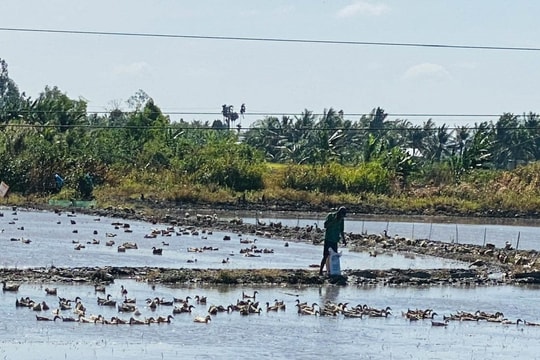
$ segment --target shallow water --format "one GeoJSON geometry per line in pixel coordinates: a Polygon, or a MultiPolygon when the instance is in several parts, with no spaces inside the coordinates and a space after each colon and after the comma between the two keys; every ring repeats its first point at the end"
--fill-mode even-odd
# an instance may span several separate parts
{"type": "MultiPolygon", "coordinates": [[[[45,295],[44,286],[23,284],[17,294],[4,292],[0,296],[0,356],[6,359],[35,359],[38,353],[40,359],[94,359],[109,358],[126,359],[140,356],[146,359],[201,358],[233,358],[310,359],[332,350],[334,358],[412,359],[506,359],[519,354],[523,358],[531,359],[537,357],[540,327],[505,325],[483,322],[450,322],[446,328],[432,327],[430,320],[409,321],[400,314],[408,309],[432,309],[440,315],[449,315],[459,310],[473,312],[480,310],[492,312],[503,311],[507,319],[537,321],[540,317],[538,310],[529,304],[537,298],[538,288],[500,287],[459,288],[438,287],[421,289],[415,288],[364,287],[254,288],[216,287],[171,288],[158,286],[153,290],[148,284],[127,280],[119,280],[106,290],[120,301],[120,284],[128,289],[130,297],[136,297],[141,314],[139,318],[171,315],[172,307],[160,306],[154,311],[146,307],[144,299],[148,297],[162,297],[168,300],[202,295],[208,297],[208,305],[196,305],[191,314],[177,314],[170,324],[133,325],[113,325],[35,321],[36,312],[26,308],[15,308],[15,299],[23,295],[55,306],[56,297],[45,295]],[[392,314],[385,318],[371,318],[353,319],[339,315],[335,317],[301,316],[296,313],[296,299],[323,304],[327,301],[347,302],[353,306],[360,304],[381,308],[392,307],[392,314]],[[288,308],[284,311],[243,316],[238,313],[219,313],[207,324],[193,323],[193,317],[206,314],[209,304],[229,305],[242,298],[242,291],[251,294],[256,290],[263,309],[265,301],[283,300],[288,308]]],[[[67,298],[81,297],[87,309],[87,314],[101,314],[107,318],[115,315],[129,320],[130,314],[120,313],[114,308],[97,306],[97,296],[90,285],[58,285],[58,295],[67,298]]],[[[53,317],[49,311],[38,314],[53,317]]],[[[64,314],[73,316],[68,310],[64,314]]]]}
{"type": "MultiPolygon", "coordinates": [[[[144,299],[158,297],[169,300],[200,295],[208,297],[208,305],[195,304],[192,314],[176,314],[171,324],[132,325],[113,325],[36,321],[35,314],[52,317],[51,311],[35,312],[27,308],[15,308],[15,300],[27,296],[37,301],[46,301],[53,309],[58,306],[57,297],[45,295],[44,287],[57,287],[59,296],[72,299],[79,295],[87,309],[87,314],[101,314],[107,318],[115,315],[128,320],[131,314],[118,312],[116,308],[97,306],[97,296],[104,297],[104,293],[95,293],[92,285],[37,284],[23,283],[17,293],[0,292],[0,357],[6,359],[131,359],[135,358],[154,359],[200,358],[205,359],[238,358],[301,359],[324,358],[413,359],[504,359],[518,357],[532,359],[537,357],[540,327],[505,325],[482,322],[450,322],[447,327],[432,327],[429,320],[410,322],[401,315],[408,309],[432,309],[440,315],[435,320],[459,311],[502,311],[507,319],[540,322],[540,312],[535,305],[540,291],[537,287],[500,286],[494,287],[457,287],[436,286],[427,288],[397,287],[256,287],[204,287],[176,288],[158,285],[154,289],[148,284],[131,280],[118,280],[106,289],[117,302],[122,301],[120,286],[126,286],[129,297],[136,298],[141,318],[171,315],[172,307],[160,306],[154,312],[147,307],[144,299]],[[310,303],[347,302],[352,306],[364,304],[379,308],[392,307],[392,314],[386,318],[349,319],[342,316],[332,317],[301,316],[296,313],[296,299],[310,303]],[[206,314],[209,305],[229,305],[237,302],[244,292],[251,294],[256,290],[262,307],[276,299],[285,301],[287,309],[278,313],[264,311],[259,315],[242,316],[238,313],[219,313],[207,324],[193,323],[193,317],[206,314]]],[[[165,227],[141,222],[129,221],[131,232],[127,233],[110,225],[119,220],[78,215],[71,217],[44,212],[18,210],[16,214],[4,209],[4,217],[0,217],[0,243],[1,265],[9,267],[60,266],[94,266],[113,265],[222,268],[230,267],[245,268],[306,268],[320,259],[321,246],[291,242],[287,249],[282,239],[257,239],[256,245],[274,249],[274,254],[261,254],[260,258],[241,257],[238,250],[248,245],[240,244],[238,234],[215,233],[205,239],[192,235],[144,238],[152,229],[165,227]],[[124,241],[136,241],[140,249],[118,253],[115,247],[105,247],[106,233],[115,234],[116,245],[124,241]],[[219,247],[216,251],[197,253],[197,263],[186,263],[195,256],[186,247],[203,245],[219,247]],[[162,256],[152,255],[152,245],[165,248],[162,256]],[[74,250],[73,239],[86,245],[86,249],[74,250]],[[31,238],[30,245],[10,239],[31,238]],[[94,238],[100,238],[100,245],[85,244],[94,238]],[[229,264],[220,263],[225,256],[231,259],[229,264]],[[223,235],[230,235],[232,240],[224,242],[223,235]],[[162,241],[168,241],[170,246],[163,246],[162,241]]],[[[382,255],[375,258],[343,249],[342,268],[407,268],[458,267],[464,264],[431,258],[382,255]]],[[[347,220],[348,230],[363,223],[347,220]]],[[[63,311],[64,316],[75,316],[68,311],[63,311]]]]}
{"type": "MultiPolygon", "coordinates": [[[[0,218],[0,226],[3,230],[0,239],[0,266],[12,268],[45,267],[53,265],[58,267],[95,266],[146,266],[200,268],[273,268],[310,269],[310,265],[319,263],[322,255],[322,246],[290,241],[287,248],[283,239],[259,237],[222,232],[204,233],[201,228],[198,235],[175,235],[183,231],[177,227],[171,236],[159,236],[155,238],[144,238],[154,230],[166,230],[166,225],[156,225],[138,221],[121,222],[117,219],[92,217],[87,215],[56,214],[49,212],[40,212],[19,210],[15,213],[4,210],[4,216],[0,218]],[[239,251],[255,244],[259,249],[267,249],[274,253],[259,253],[260,257],[245,257],[239,251]],[[118,253],[117,246],[125,242],[135,242],[139,249],[129,249],[124,253],[118,253]],[[189,252],[188,248],[201,248],[207,247],[218,249],[201,252],[189,252]],[[153,255],[152,247],[163,248],[163,255],[153,255]],[[116,241],[114,246],[104,245],[109,240],[116,241]],[[73,250],[78,245],[85,245],[82,250],[73,250]],[[124,224],[128,224],[130,232],[125,232],[124,224]],[[245,241],[254,241],[250,244],[240,243],[241,239],[245,241]],[[31,240],[29,244],[22,243],[21,239],[31,240]],[[232,240],[223,240],[225,236],[229,236],[232,240]],[[90,244],[97,239],[100,244],[90,244]],[[223,260],[228,258],[229,262],[224,264],[223,260]]],[[[342,248],[341,269],[438,268],[448,268],[463,267],[463,263],[451,260],[407,254],[384,253],[374,258],[367,253],[349,252],[347,248],[342,248]]]]}

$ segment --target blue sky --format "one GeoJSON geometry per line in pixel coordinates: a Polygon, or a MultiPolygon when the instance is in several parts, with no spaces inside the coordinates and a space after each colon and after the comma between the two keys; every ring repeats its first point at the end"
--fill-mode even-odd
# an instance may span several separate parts
{"type": "MultiPolygon", "coordinates": [[[[299,114],[306,109],[318,114],[331,107],[344,112],[347,119],[355,120],[379,106],[391,114],[427,114],[419,117],[395,115],[419,124],[431,118],[439,124],[472,126],[476,122],[498,118],[427,116],[431,114],[490,114],[539,112],[540,51],[508,51],[415,47],[303,43],[40,33],[1,30],[0,35],[0,57],[8,62],[10,76],[26,94],[35,97],[47,86],[57,86],[70,97],[87,99],[90,111],[110,111],[116,104],[127,110],[126,100],[140,89],[149,94],[164,112],[221,112],[221,104],[232,104],[238,111],[242,103],[246,103],[247,115],[242,121],[243,127],[264,116],[249,113],[299,114]]],[[[254,1],[105,0],[84,1],[62,0],[3,0],[0,15],[0,28],[20,28],[231,37],[323,40],[363,42],[408,43],[540,48],[539,1],[468,0],[440,1],[430,0],[346,1],[342,0],[254,1]]],[[[171,120],[215,120],[219,115],[171,114],[171,120]]]]}

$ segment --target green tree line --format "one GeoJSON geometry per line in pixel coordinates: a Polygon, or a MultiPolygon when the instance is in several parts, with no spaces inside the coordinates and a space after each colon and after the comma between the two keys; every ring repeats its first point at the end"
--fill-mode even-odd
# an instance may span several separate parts
{"type": "Polygon", "coordinates": [[[268,185],[267,176],[281,168],[275,182],[282,188],[330,193],[349,192],[391,193],[406,190],[412,183],[435,184],[458,184],[466,174],[476,171],[497,171],[536,161],[540,158],[540,117],[533,113],[519,115],[505,113],[496,121],[476,123],[472,126],[450,127],[446,124],[437,125],[430,119],[418,126],[405,119],[389,120],[386,112],[380,107],[356,120],[346,119],[343,113],[330,108],[317,117],[307,109],[300,116],[266,117],[256,120],[245,133],[231,128],[226,119],[217,119],[211,123],[196,120],[173,122],[145,92],[140,90],[127,101],[130,110],[125,111],[118,106],[103,114],[88,113],[86,100],[70,98],[57,87],[47,87],[34,99],[26,95],[9,76],[7,63],[0,58],[0,179],[10,185],[11,190],[25,194],[58,192],[53,174],[64,177],[73,196],[89,199],[92,195],[85,183],[90,176],[93,185],[114,187],[129,181],[135,192],[137,185],[159,181],[169,187],[187,187],[222,188],[237,192],[261,191],[268,185]]]}

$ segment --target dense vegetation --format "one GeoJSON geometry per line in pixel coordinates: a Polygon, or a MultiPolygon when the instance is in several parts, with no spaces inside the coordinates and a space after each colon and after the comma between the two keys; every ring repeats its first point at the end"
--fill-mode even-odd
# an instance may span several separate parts
{"type": "Polygon", "coordinates": [[[379,107],[357,120],[346,119],[344,114],[331,108],[318,117],[306,109],[301,116],[265,117],[258,120],[245,132],[230,127],[238,116],[224,106],[223,117],[211,123],[194,120],[173,122],[142,89],[127,100],[128,112],[118,106],[105,113],[88,113],[86,101],[71,99],[56,87],[46,87],[35,100],[26,96],[9,76],[7,63],[0,59],[0,179],[9,185],[11,194],[60,199],[89,199],[95,197],[102,203],[144,197],[176,201],[205,202],[298,201],[329,205],[340,202],[365,206],[369,209],[384,208],[430,213],[443,209],[464,213],[485,212],[491,209],[518,212],[535,213],[539,199],[540,117],[533,113],[521,115],[504,114],[495,122],[484,122],[453,128],[426,120],[422,126],[413,124],[406,119],[388,120],[386,112],[379,107]],[[56,173],[66,180],[62,188],[54,181],[56,173]]]}

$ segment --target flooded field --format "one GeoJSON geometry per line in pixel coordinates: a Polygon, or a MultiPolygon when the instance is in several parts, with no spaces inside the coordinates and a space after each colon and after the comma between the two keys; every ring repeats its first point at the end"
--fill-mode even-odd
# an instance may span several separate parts
{"type": "MultiPolygon", "coordinates": [[[[539,293],[538,287],[513,286],[427,287],[350,286],[212,287],[175,287],[120,278],[100,292],[96,292],[93,284],[63,284],[22,282],[18,290],[0,292],[0,357],[6,359],[134,359],[174,359],[181,358],[215,359],[230,358],[309,359],[321,357],[383,359],[479,359],[536,358],[539,349],[535,342],[540,336],[540,326],[529,326],[519,320],[535,323],[540,322],[540,311],[534,305],[539,293]],[[296,306],[298,302],[316,303],[320,312],[328,304],[348,304],[344,309],[352,309],[359,305],[381,310],[391,308],[381,316],[347,317],[343,311],[330,315],[300,315],[296,306]],[[70,317],[79,319],[74,310],[77,296],[86,309],[84,319],[95,319],[100,315],[109,321],[113,317],[128,321],[132,318],[142,321],[173,315],[169,323],[118,325],[82,321],[72,322],[61,320],[70,317]],[[238,311],[218,312],[206,323],[195,323],[196,316],[205,317],[212,305],[227,307],[247,300],[259,303],[260,312],[243,315],[238,311]],[[445,326],[433,326],[432,321],[443,322],[444,318],[462,312],[478,312],[502,312],[505,322],[452,320],[445,326]],[[429,310],[437,314],[430,318],[412,321],[402,314],[414,309],[429,310]],[[27,297],[36,303],[49,305],[47,310],[16,306],[16,301],[27,297]],[[59,318],[52,322],[60,305],[59,298],[71,299],[72,309],[58,310],[59,318]],[[134,311],[118,310],[126,297],[135,301],[134,311]],[[191,312],[174,312],[183,304],[174,300],[187,299],[191,312]],[[286,309],[277,311],[267,310],[267,305],[273,305],[282,300],[286,309]],[[115,306],[98,305],[98,297],[116,302],[115,306]],[[56,288],[57,295],[47,295],[45,288],[56,288]],[[205,304],[196,301],[196,297],[208,299],[205,304]],[[155,298],[163,300],[159,305],[152,305],[155,298]],[[47,321],[37,320],[37,316],[52,319],[47,321]],[[243,296],[253,296],[257,290],[255,300],[243,296]]],[[[309,264],[319,263],[322,247],[300,242],[289,242],[286,248],[284,239],[248,236],[223,232],[208,233],[209,229],[177,229],[169,236],[150,237],[154,230],[165,230],[165,225],[129,221],[129,227],[117,219],[97,218],[85,215],[4,209],[0,222],[0,242],[1,266],[12,268],[60,266],[146,266],[212,268],[273,268],[310,269],[309,264]],[[254,244],[260,248],[274,250],[255,257],[244,257],[239,250],[254,244]],[[119,252],[117,246],[126,242],[136,242],[138,248],[119,252]],[[192,253],[189,248],[206,246],[214,249],[192,253]],[[163,249],[163,255],[154,255],[152,247],[163,249]],[[109,240],[115,240],[114,246],[104,245],[109,240]],[[85,246],[75,251],[77,245],[85,246]]],[[[467,267],[462,263],[442,259],[399,254],[382,254],[375,257],[343,249],[342,268],[361,269],[467,267]]],[[[347,223],[354,227],[360,223],[347,223]]]]}
{"type": "MultiPolygon", "coordinates": [[[[60,214],[20,210],[14,212],[10,210],[3,212],[4,216],[0,218],[0,253],[4,254],[0,259],[0,266],[11,268],[46,267],[53,265],[57,267],[96,266],[146,266],[200,268],[236,268],[247,269],[254,268],[309,269],[310,265],[319,263],[322,256],[322,247],[300,242],[286,241],[280,238],[248,235],[228,232],[211,232],[203,228],[188,229],[177,227],[164,236],[160,233],[167,230],[167,226],[147,223],[139,221],[124,221],[108,218],[99,218],[80,214],[74,215],[67,213],[60,214]],[[253,257],[243,255],[241,250],[255,246],[262,251],[253,257]],[[126,243],[137,244],[137,249],[128,249],[124,252],[119,252],[117,247],[126,243]],[[162,255],[153,255],[153,248],[162,249],[162,255]],[[106,246],[109,241],[115,242],[110,246],[106,246]],[[153,236],[156,231],[160,234],[153,236]]],[[[342,248],[342,269],[435,268],[447,268],[460,267],[465,264],[456,261],[416,255],[386,253],[374,258],[367,253],[349,252],[347,248],[342,248]]]]}
{"type": "MultiPolygon", "coordinates": [[[[159,316],[168,317],[179,304],[151,309],[145,299],[156,297],[171,301],[176,298],[188,299],[193,306],[190,313],[175,314],[170,323],[142,325],[109,325],[105,324],[55,321],[36,321],[36,315],[53,318],[52,311],[58,307],[58,297],[45,295],[45,286],[22,285],[18,293],[3,292],[0,296],[0,355],[5,359],[90,359],[114,358],[119,359],[143,358],[147,359],[204,358],[210,359],[259,357],[273,359],[308,359],[320,356],[321,351],[332,351],[334,358],[409,359],[504,359],[516,357],[535,359],[538,352],[537,340],[540,335],[540,327],[479,321],[449,321],[445,327],[432,326],[431,319],[411,321],[401,314],[409,309],[432,309],[438,314],[433,318],[438,321],[459,311],[474,312],[478,310],[494,313],[500,310],[508,320],[515,322],[518,318],[532,322],[540,320],[538,309],[530,306],[537,299],[538,289],[509,287],[466,288],[388,288],[324,287],[236,288],[232,287],[202,288],[171,288],[158,286],[154,290],[147,284],[127,280],[119,281],[107,288],[107,293],[120,304],[122,300],[121,286],[128,290],[128,297],[136,299],[138,314],[119,312],[116,307],[97,306],[97,298],[105,295],[94,292],[93,286],[73,285],[57,286],[58,296],[73,299],[79,296],[87,309],[85,318],[100,315],[108,319],[114,316],[127,320],[133,317],[141,320],[159,316]],[[349,308],[361,304],[382,309],[391,308],[386,317],[348,318],[341,314],[334,316],[299,315],[296,301],[301,302],[316,303],[322,307],[327,303],[348,303],[349,308]],[[260,314],[242,315],[238,312],[212,314],[209,323],[194,323],[195,316],[206,316],[209,306],[237,304],[244,294],[252,295],[255,291],[262,310],[260,314]],[[44,301],[51,306],[51,310],[38,312],[28,308],[15,307],[16,299],[27,296],[37,301],[44,301]],[[266,301],[273,305],[276,299],[285,303],[285,310],[266,311],[266,301]],[[207,304],[198,304],[194,299],[197,295],[207,297],[207,304]]],[[[70,309],[59,312],[66,317],[75,316],[70,309]]]]}

